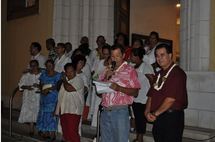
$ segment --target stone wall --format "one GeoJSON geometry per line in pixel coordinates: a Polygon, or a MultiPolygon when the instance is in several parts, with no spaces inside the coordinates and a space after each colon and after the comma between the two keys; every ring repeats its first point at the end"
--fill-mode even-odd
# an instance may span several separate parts
{"type": "Polygon", "coordinates": [[[188,100],[189,101],[188,108],[185,112],[185,124],[189,126],[193,126],[207,128],[215,129],[215,72],[187,72],[187,80],[188,100]]]}

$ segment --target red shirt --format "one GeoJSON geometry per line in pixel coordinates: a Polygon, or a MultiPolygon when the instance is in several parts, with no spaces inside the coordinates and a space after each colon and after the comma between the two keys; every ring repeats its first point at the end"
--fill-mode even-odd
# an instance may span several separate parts
{"type": "MultiPolygon", "coordinates": [[[[187,78],[185,73],[179,66],[175,66],[172,70],[164,83],[163,87],[159,90],[154,89],[154,86],[152,86],[148,92],[147,96],[150,97],[151,97],[151,106],[150,111],[156,111],[161,105],[163,103],[164,99],[168,97],[176,99],[175,100],[175,101],[171,107],[170,109],[181,110],[185,109],[186,108],[188,103],[187,98],[186,79],[187,78]]],[[[172,65],[166,70],[162,70],[157,73],[157,77],[160,72],[161,78],[166,75],[166,74],[172,66],[172,65]]],[[[161,83],[159,83],[160,86],[161,83]]],[[[158,81],[160,82],[162,81],[158,81]]]]}
{"type": "Polygon", "coordinates": [[[124,60],[128,61],[126,60],[130,59],[132,49],[133,48],[129,47],[125,50],[125,55],[124,60]]]}

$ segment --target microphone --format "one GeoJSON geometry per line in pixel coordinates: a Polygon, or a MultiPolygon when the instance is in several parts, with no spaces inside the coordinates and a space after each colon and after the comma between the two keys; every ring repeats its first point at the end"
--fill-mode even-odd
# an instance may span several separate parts
{"type": "Polygon", "coordinates": [[[112,71],[115,69],[116,65],[116,61],[112,61],[111,63],[111,67],[112,71]]]}
{"type": "MultiPolygon", "coordinates": [[[[114,70],[116,66],[116,61],[112,61],[111,64],[111,71],[115,71],[114,70]]],[[[108,77],[108,80],[111,80],[109,79],[113,76],[112,75],[108,77]]]]}

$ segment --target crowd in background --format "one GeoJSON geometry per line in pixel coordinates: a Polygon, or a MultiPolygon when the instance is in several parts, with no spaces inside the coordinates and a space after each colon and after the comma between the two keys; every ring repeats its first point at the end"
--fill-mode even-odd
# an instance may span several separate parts
{"type": "Polygon", "coordinates": [[[154,74],[160,70],[160,66],[156,63],[155,54],[155,48],[158,44],[159,40],[159,34],[153,31],[150,34],[148,39],[144,41],[141,39],[134,39],[131,46],[129,46],[128,38],[125,34],[119,33],[115,36],[115,40],[113,46],[109,46],[113,43],[106,43],[105,37],[101,35],[96,38],[97,47],[89,47],[89,39],[85,36],[80,39],[80,45],[74,48],[70,42],[56,44],[54,39],[50,38],[46,40],[46,48],[48,51],[48,57],[41,54],[42,46],[37,42],[31,42],[30,49],[31,58],[28,65],[23,74],[19,82],[19,86],[23,93],[23,102],[18,122],[23,123],[30,123],[29,135],[34,135],[34,127],[35,125],[41,137],[50,141],[54,141],[56,137],[56,132],[62,132],[63,134],[62,140],[76,142],[80,142],[80,131],[82,121],[90,120],[93,127],[97,127],[97,116],[99,107],[103,98],[102,95],[97,93],[93,80],[101,80],[101,76],[107,68],[111,68],[115,71],[113,61],[117,60],[117,55],[119,54],[114,55],[115,50],[113,47],[120,48],[123,59],[122,63],[126,62],[128,69],[132,68],[136,72],[138,81],[135,86],[138,88],[138,93],[135,97],[133,96],[132,103],[129,104],[129,114],[131,122],[131,128],[129,123],[130,131],[135,131],[137,135],[135,140],[139,142],[143,142],[143,136],[146,131],[146,124],[147,120],[144,114],[146,106],[147,96],[146,96],[149,89],[153,84],[154,74]]]}

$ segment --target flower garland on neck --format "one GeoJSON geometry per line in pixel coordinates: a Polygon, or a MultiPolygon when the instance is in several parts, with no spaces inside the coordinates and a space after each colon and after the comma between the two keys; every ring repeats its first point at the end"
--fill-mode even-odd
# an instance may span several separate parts
{"type": "Polygon", "coordinates": [[[127,65],[127,61],[126,63],[125,61],[114,71],[117,72],[125,65],[127,65]]]}
{"type": "Polygon", "coordinates": [[[160,86],[158,86],[159,81],[160,79],[160,75],[161,77],[160,72],[157,78],[156,83],[154,85],[154,89],[158,91],[161,90],[167,78],[172,70],[176,65],[175,63],[169,70],[163,78],[162,76],[162,82],[160,86]]]}

